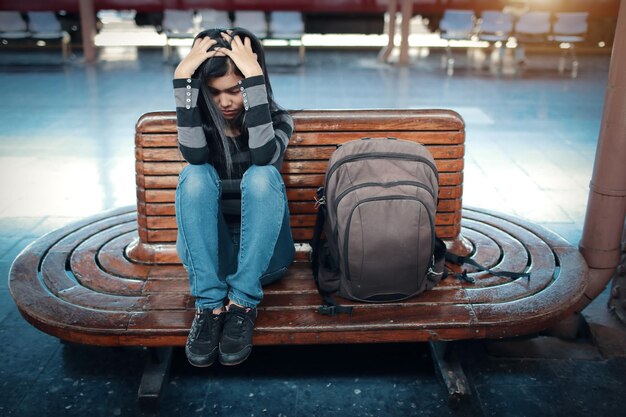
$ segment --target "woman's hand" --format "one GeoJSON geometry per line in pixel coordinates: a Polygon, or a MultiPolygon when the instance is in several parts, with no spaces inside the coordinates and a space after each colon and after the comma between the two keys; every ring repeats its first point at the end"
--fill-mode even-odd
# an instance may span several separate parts
{"type": "Polygon", "coordinates": [[[250,38],[245,37],[243,42],[239,35],[232,37],[227,33],[222,33],[222,35],[226,40],[230,41],[231,49],[223,48],[218,48],[219,51],[231,59],[246,78],[263,74],[262,68],[258,62],[256,53],[253,52],[250,38]]]}
{"type": "Polygon", "coordinates": [[[218,42],[210,37],[203,37],[195,40],[193,45],[188,55],[180,62],[175,71],[174,78],[190,78],[199,66],[207,59],[217,55],[223,55],[218,49],[208,51],[212,47],[218,42]]]}

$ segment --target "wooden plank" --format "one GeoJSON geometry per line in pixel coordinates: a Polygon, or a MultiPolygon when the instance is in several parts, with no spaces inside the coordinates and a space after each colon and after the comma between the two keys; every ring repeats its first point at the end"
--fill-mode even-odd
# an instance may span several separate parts
{"type": "MultiPolygon", "coordinates": [[[[406,131],[463,131],[464,123],[461,117],[455,112],[448,110],[395,110],[391,109],[387,110],[375,109],[377,110],[293,110],[289,111],[293,118],[296,132],[313,131],[372,131],[383,130],[406,131]]],[[[176,133],[176,117],[174,111],[147,113],[141,116],[136,125],[136,131],[140,133],[176,133]]]]}
{"type": "Polygon", "coordinates": [[[189,293],[187,284],[186,292],[147,292],[145,298],[146,299],[145,306],[146,310],[191,310],[195,309],[195,300],[189,293]]]}
{"type": "MultiPolygon", "coordinates": [[[[304,308],[271,310],[259,308],[259,312],[254,333],[267,333],[267,338],[271,335],[306,333],[331,333],[336,337],[345,331],[354,331],[387,330],[392,337],[394,331],[410,329],[416,330],[425,329],[434,329],[442,326],[459,327],[468,326],[472,320],[471,306],[459,304],[439,305],[436,309],[429,305],[397,305],[393,304],[377,305],[362,305],[350,315],[332,317],[320,315],[316,310],[319,304],[314,304],[304,308]]],[[[134,314],[129,324],[128,331],[138,333],[157,328],[164,333],[173,330],[182,330],[188,332],[194,311],[172,310],[154,310],[146,314],[134,314]]]]}
{"type": "Polygon", "coordinates": [[[495,299],[506,301],[529,297],[536,293],[543,291],[547,286],[552,284],[554,275],[556,271],[556,262],[549,246],[536,235],[524,228],[508,222],[501,221],[496,218],[484,218],[482,222],[473,223],[472,219],[464,219],[464,222],[480,225],[485,234],[494,236],[502,250],[503,254],[502,267],[516,271],[523,271],[524,267],[520,269],[520,257],[523,261],[527,252],[529,255],[524,266],[528,263],[531,274],[531,280],[521,279],[493,287],[468,289],[468,296],[473,303],[485,303],[495,299]],[[525,250],[521,251],[510,243],[516,239],[525,250]],[[502,235],[510,236],[506,239],[502,235]],[[500,230],[500,236],[496,235],[500,230]],[[513,264],[517,264],[516,268],[513,264]]]}
{"type": "Polygon", "coordinates": [[[172,274],[163,274],[155,270],[155,278],[149,280],[144,288],[144,292],[146,295],[151,294],[156,294],[168,292],[171,293],[189,293],[189,285],[188,274],[181,267],[181,276],[177,277],[171,277],[172,274]],[[171,276],[160,276],[158,275],[169,275],[171,276]]]}
{"type": "MultiPolygon", "coordinates": [[[[175,242],[177,233],[176,229],[146,229],[145,232],[147,236],[147,240],[144,242],[155,243],[168,243],[175,242]]],[[[460,225],[452,225],[448,226],[436,226],[436,235],[443,239],[450,239],[458,235],[460,229],[460,225]]],[[[309,227],[307,228],[294,227],[292,230],[293,239],[298,242],[308,242],[312,239],[313,233],[313,229],[309,227]]]]}
{"type": "MultiPolygon", "coordinates": [[[[132,278],[132,270],[125,271],[125,275],[123,276],[108,273],[101,269],[100,265],[97,261],[101,247],[120,235],[136,230],[136,225],[131,224],[120,230],[119,228],[112,228],[103,233],[99,233],[86,240],[73,251],[69,259],[71,269],[74,275],[80,284],[92,290],[111,294],[113,293],[126,296],[131,296],[140,295],[145,281],[142,279],[132,278]]],[[[114,253],[116,258],[120,258],[119,251],[114,253]]]]}
{"type": "MultiPolygon", "coordinates": [[[[176,220],[175,216],[148,216],[146,219],[146,224],[149,229],[173,229],[177,228],[176,220]]],[[[291,227],[314,227],[316,219],[316,214],[301,214],[291,213],[290,222],[291,227]]],[[[437,216],[437,225],[453,225],[458,224],[461,220],[460,213],[439,213],[437,216]]]]}
{"type": "MultiPolygon", "coordinates": [[[[286,174],[321,174],[325,173],[328,165],[328,161],[285,161],[282,166],[281,173],[286,174]]],[[[463,171],[464,163],[461,159],[449,159],[444,160],[436,160],[435,162],[439,172],[459,172],[463,171]]]]}
{"type": "MultiPolygon", "coordinates": [[[[150,203],[173,203],[175,200],[175,190],[171,189],[150,189],[145,191],[145,202],[150,203]]],[[[287,188],[287,199],[292,202],[299,201],[315,202],[317,188],[287,188]]],[[[459,199],[462,194],[462,186],[444,186],[439,188],[439,199],[459,199]]]]}
{"type": "Polygon", "coordinates": [[[344,131],[377,130],[388,129],[402,131],[416,131],[463,130],[464,124],[460,116],[455,112],[444,110],[390,110],[306,110],[290,112],[294,118],[296,132],[305,131],[344,131]]]}
{"type": "MultiPolygon", "coordinates": [[[[436,226],[436,235],[443,239],[452,239],[459,235],[461,224],[456,225],[436,226]]],[[[294,228],[292,230],[292,235],[295,241],[300,242],[308,242],[312,239],[313,233],[312,228],[294,228]]],[[[159,231],[148,231],[149,236],[156,239],[154,242],[163,242],[174,241],[172,240],[160,240],[163,239],[167,239],[175,234],[165,233],[159,233],[159,231]]]]}
{"type": "MultiPolygon", "coordinates": [[[[172,215],[168,216],[145,216],[145,222],[147,225],[147,229],[176,229],[177,227],[175,216],[172,215]]],[[[291,213],[290,223],[292,228],[297,228],[308,227],[313,228],[317,214],[314,212],[310,214],[305,214],[291,213]]],[[[438,213],[436,219],[436,226],[447,226],[460,224],[461,218],[459,213],[447,213],[438,213]]]]}
{"type": "MultiPolygon", "coordinates": [[[[141,188],[148,189],[176,189],[178,182],[178,175],[172,175],[152,176],[136,175],[137,180],[136,184],[141,188]]],[[[318,187],[324,184],[324,174],[284,174],[283,179],[287,188],[296,187],[318,187]]],[[[439,177],[439,186],[459,185],[463,183],[463,172],[452,172],[450,173],[441,173],[439,177]]]]}
{"type": "MultiPolygon", "coordinates": [[[[177,229],[142,229],[141,226],[137,229],[140,236],[145,234],[147,237],[143,242],[154,243],[170,243],[176,241],[177,233],[177,229]]],[[[452,239],[459,235],[461,223],[449,225],[437,225],[435,226],[437,236],[443,239],[452,239]]],[[[295,241],[308,243],[312,239],[313,233],[313,227],[300,227],[292,226],[292,235],[295,241]]]]}
{"type": "MultiPolygon", "coordinates": [[[[140,175],[178,175],[187,162],[169,162],[146,162],[136,163],[136,173],[140,175]]],[[[282,164],[281,174],[324,174],[328,165],[327,161],[287,161],[282,164]]],[[[442,173],[447,172],[462,172],[464,167],[464,163],[462,159],[448,159],[444,160],[435,160],[438,171],[442,173]]]]}
{"type": "Polygon", "coordinates": [[[136,145],[142,147],[146,148],[159,147],[178,147],[178,139],[177,132],[173,133],[157,132],[159,133],[138,133],[136,137],[136,145]]]}
{"type": "Polygon", "coordinates": [[[186,162],[143,162],[140,164],[136,164],[136,173],[146,175],[178,175],[187,164],[186,162]]]}
{"type": "MultiPolygon", "coordinates": [[[[328,134],[323,140],[331,144],[327,146],[321,146],[319,142],[314,146],[303,146],[302,142],[295,146],[289,146],[285,152],[285,161],[312,160],[328,160],[336,149],[339,142],[332,134],[328,134]]],[[[461,159],[464,155],[464,145],[448,145],[444,146],[429,146],[428,149],[435,160],[440,159],[461,159]]]]}
{"type": "MultiPolygon", "coordinates": [[[[315,146],[326,145],[335,147],[337,144],[365,137],[392,137],[403,140],[407,140],[417,142],[426,146],[430,149],[434,146],[442,145],[446,146],[458,144],[463,144],[465,140],[464,132],[460,131],[406,131],[380,130],[372,131],[363,131],[365,130],[347,132],[317,131],[309,132],[303,131],[294,133],[290,139],[288,149],[298,146],[315,146]]],[[[159,132],[153,133],[139,133],[136,138],[137,146],[145,148],[178,148],[177,133],[159,132]]]]}
{"type": "MultiPolygon", "coordinates": [[[[148,215],[160,216],[169,215],[175,215],[175,208],[173,203],[154,203],[148,202],[145,206],[145,214],[148,215]]],[[[317,212],[317,210],[313,202],[296,202],[289,202],[289,209],[291,214],[313,214],[317,212]]],[[[437,210],[438,213],[447,213],[451,212],[460,213],[462,203],[461,199],[455,199],[453,200],[439,200],[437,210]]]]}
{"type": "Polygon", "coordinates": [[[392,137],[398,139],[416,142],[425,145],[430,149],[432,146],[441,145],[447,146],[464,144],[465,139],[464,132],[458,131],[399,131],[380,129],[381,130],[369,131],[364,130],[347,132],[323,130],[311,132],[294,132],[291,138],[289,146],[312,146],[327,145],[334,146],[365,137],[375,138],[386,137],[392,137]]]}
{"type": "MultiPolygon", "coordinates": [[[[285,154],[285,161],[294,161],[303,160],[307,161],[314,160],[320,160],[327,161],[335,150],[337,141],[332,136],[326,139],[333,145],[327,146],[291,146],[286,149],[285,154]]],[[[137,160],[142,160],[146,162],[156,162],[185,161],[178,148],[147,148],[138,147],[135,151],[137,160]]],[[[464,149],[462,145],[452,145],[448,146],[435,146],[428,148],[435,159],[458,159],[463,157],[464,149]]]]}

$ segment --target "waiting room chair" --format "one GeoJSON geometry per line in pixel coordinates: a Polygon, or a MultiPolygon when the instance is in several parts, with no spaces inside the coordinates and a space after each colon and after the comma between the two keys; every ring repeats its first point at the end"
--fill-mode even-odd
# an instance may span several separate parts
{"type": "Polygon", "coordinates": [[[464,10],[446,9],[439,26],[441,38],[447,40],[446,49],[446,56],[442,58],[442,67],[446,69],[448,75],[451,76],[454,71],[454,58],[451,50],[450,41],[455,40],[469,40],[474,33],[475,23],[475,19],[474,12],[470,10],[464,10]]]}
{"type": "Polygon", "coordinates": [[[486,10],[482,12],[478,27],[477,35],[479,40],[488,42],[490,45],[500,43],[499,50],[499,67],[501,70],[503,63],[506,44],[513,31],[513,17],[510,13],[494,10],[486,10]]]}
{"type": "Polygon", "coordinates": [[[268,25],[265,12],[261,11],[235,11],[233,26],[245,28],[255,34],[260,39],[265,39],[268,35],[268,25]]]}
{"type": "Polygon", "coordinates": [[[579,63],[575,51],[575,43],[584,42],[588,27],[587,21],[588,17],[588,12],[579,12],[577,13],[571,12],[569,13],[556,13],[556,20],[553,25],[551,40],[562,46],[567,46],[563,50],[559,63],[559,72],[563,73],[565,70],[567,53],[571,54],[572,60],[572,69],[571,74],[573,78],[577,77],[579,63]]]}
{"type": "Polygon", "coordinates": [[[222,11],[211,9],[202,9],[197,11],[197,13],[200,18],[200,24],[203,29],[222,28],[224,29],[231,28],[232,24],[228,11],[222,11]]]}
{"type": "Polygon", "coordinates": [[[169,62],[170,58],[172,55],[172,40],[187,39],[193,39],[197,30],[194,20],[194,14],[193,10],[179,10],[165,9],[163,13],[163,32],[165,35],[165,45],[163,48],[163,60],[169,62]]]}
{"type": "Polygon", "coordinates": [[[545,43],[548,39],[551,27],[549,12],[536,11],[522,14],[515,23],[514,28],[514,36],[517,42],[515,54],[515,61],[519,72],[519,67],[526,63],[525,44],[530,43],[545,43]]]}
{"type": "Polygon", "coordinates": [[[304,63],[305,55],[305,47],[302,39],[305,30],[303,18],[301,12],[293,11],[275,11],[270,13],[269,34],[272,39],[276,39],[285,40],[290,46],[295,43],[298,47],[299,64],[304,63]]]}
{"type": "Polygon", "coordinates": [[[528,42],[542,42],[546,40],[548,35],[550,32],[550,12],[535,11],[522,14],[515,24],[514,31],[516,39],[528,42]]]}
{"type": "Polygon", "coordinates": [[[28,30],[28,26],[21,13],[16,11],[0,11],[0,38],[3,44],[7,44],[9,39],[24,39],[28,38],[30,34],[28,30]]]}
{"type": "Polygon", "coordinates": [[[57,40],[61,41],[63,59],[67,60],[69,56],[71,41],[70,34],[63,30],[59,21],[55,13],[51,11],[42,11],[38,12],[28,12],[28,27],[31,33],[33,39],[45,41],[52,40],[57,40]]]}
{"type": "Polygon", "coordinates": [[[275,11],[270,14],[270,33],[272,37],[284,39],[300,39],[304,33],[304,23],[301,12],[289,11],[275,11]]]}

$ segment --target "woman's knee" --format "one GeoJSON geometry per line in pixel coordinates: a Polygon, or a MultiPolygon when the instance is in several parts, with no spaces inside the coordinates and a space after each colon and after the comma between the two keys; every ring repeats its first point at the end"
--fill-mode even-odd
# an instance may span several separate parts
{"type": "Polygon", "coordinates": [[[188,164],[181,172],[179,176],[178,187],[178,192],[190,197],[211,194],[219,195],[220,182],[219,177],[214,167],[208,164],[196,165],[188,164]]]}
{"type": "Polygon", "coordinates": [[[262,196],[272,192],[282,192],[283,186],[282,177],[275,167],[271,165],[263,166],[251,165],[246,171],[243,176],[241,184],[242,191],[244,191],[248,194],[258,195],[262,196]]]}

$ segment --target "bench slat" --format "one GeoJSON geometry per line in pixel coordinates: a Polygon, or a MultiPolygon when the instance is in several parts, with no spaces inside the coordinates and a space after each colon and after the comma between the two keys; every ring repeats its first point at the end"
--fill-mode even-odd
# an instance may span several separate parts
{"type": "MultiPolygon", "coordinates": [[[[160,216],[175,215],[175,208],[173,203],[147,203],[145,206],[145,213],[140,213],[145,215],[160,216]]],[[[313,202],[289,202],[290,214],[313,214],[317,212],[313,202]]],[[[461,208],[461,199],[456,199],[454,200],[440,200],[437,209],[438,213],[459,212],[461,208]]]]}
{"type": "MultiPolygon", "coordinates": [[[[175,216],[151,216],[146,218],[146,224],[149,229],[175,229],[177,225],[175,216]]],[[[292,227],[313,227],[317,216],[314,214],[302,215],[290,213],[291,215],[290,223],[292,227]]],[[[459,223],[461,219],[457,214],[451,213],[438,215],[438,224],[445,225],[451,225],[459,223]]]]}
{"type": "MultiPolygon", "coordinates": [[[[146,235],[147,242],[154,243],[171,243],[175,242],[177,234],[177,229],[163,229],[159,230],[149,229],[142,229],[141,226],[138,230],[140,234],[145,233],[146,235]]],[[[309,227],[307,228],[294,227],[292,230],[293,239],[297,242],[309,242],[313,236],[313,229],[309,227]]],[[[442,238],[442,239],[451,237],[456,235],[457,230],[460,225],[456,225],[436,226],[436,234],[442,238]]]]}
{"type": "MultiPolygon", "coordinates": [[[[136,162],[136,170],[139,175],[178,175],[183,168],[187,165],[185,162],[136,162]]],[[[285,161],[281,171],[283,175],[288,174],[324,174],[328,165],[328,161],[285,161]]],[[[464,167],[463,159],[449,159],[441,160],[435,160],[437,168],[439,172],[461,172],[464,167]]]]}
{"type": "MultiPolygon", "coordinates": [[[[317,160],[328,161],[334,151],[336,150],[336,146],[291,146],[286,149],[284,159],[286,161],[298,161],[302,160],[306,161],[317,160]]],[[[136,158],[148,162],[156,162],[185,161],[178,148],[171,147],[167,148],[143,148],[139,147],[135,149],[136,158]]],[[[435,159],[458,159],[463,157],[464,153],[464,145],[450,146],[433,146],[428,148],[435,159]]]]}
{"type": "MultiPolygon", "coordinates": [[[[175,201],[175,190],[171,189],[151,189],[149,190],[142,190],[145,194],[145,202],[162,203],[171,203],[175,201]]],[[[293,202],[296,201],[300,201],[315,202],[316,188],[289,188],[286,190],[288,200],[293,202]]],[[[439,196],[443,199],[456,199],[461,197],[462,190],[462,186],[445,186],[440,188],[439,196]]]]}
{"type": "MultiPolygon", "coordinates": [[[[464,132],[456,130],[428,131],[393,131],[387,130],[365,131],[343,132],[330,132],[325,130],[318,132],[295,132],[290,141],[290,146],[314,146],[327,145],[332,146],[352,140],[359,139],[365,137],[392,137],[398,139],[418,142],[426,146],[430,149],[432,146],[441,145],[449,146],[464,143],[464,132]]],[[[178,145],[176,133],[138,133],[136,139],[137,147],[149,148],[172,147],[176,149],[178,145]]]]}
{"type": "MultiPolygon", "coordinates": [[[[327,161],[320,162],[318,161],[285,161],[281,171],[284,174],[325,173],[328,165],[327,161]]],[[[435,160],[435,164],[439,172],[458,172],[462,171],[464,167],[464,163],[462,159],[441,159],[435,160]]],[[[149,174],[151,173],[145,172],[145,173],[149,174]]]]}
{"type": "MultiPolygon", "coordinates": [[[[464,130],[464,122],[459,114],[450,110],[424,110],[420,109],[386,110],[309,110],[289,111],[294,119],[296,132],[313,131],[321,132],[328,131],[374,131],[385,130],[408,131],[438,131],[443,130],[460,131],[464,130]]],[[[154,112],[143,114],[136,124],[136,131],[140,133],[176,133],[176,122],[175,113],[171,112],[154,112]]]]}
{"type": "MultiPolygon", "coordinates": [[[[178,182],[178,176],[173,175],[155,176],[151,176],[137,175],[137,186],[146,189],[176,189],[178,182]]],[[[285,184],[287,188],[296,187],[318,187],[324,184],[324,174],[292,174],[283,176],[285,184]]],[[[441,173],[439,176],[439,186],[462,185],[463,173],[459,172],[453,172],[451,173],[441,173]]]]}

